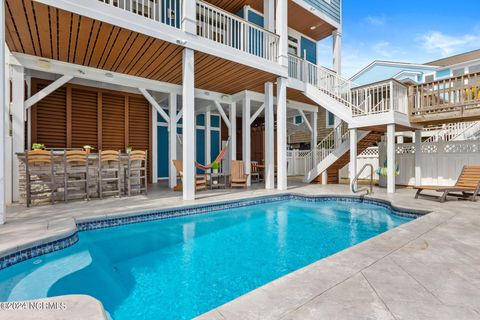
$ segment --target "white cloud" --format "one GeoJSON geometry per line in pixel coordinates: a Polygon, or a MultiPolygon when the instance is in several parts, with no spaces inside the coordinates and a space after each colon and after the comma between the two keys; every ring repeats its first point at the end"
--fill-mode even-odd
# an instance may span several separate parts
{"type": "Polygon", "coordinates": [[[459,36],[453,36],[444,34],[438,31],[433,31],[424,35],[419,39],[423,42],[423,46],[429,53],[439,53],[443,56],[447,56],[454,53],[467,51],[478,47],[478,43],[480,42],[480,34],[466,34],[459,36]]]}
{"type": "Polygon", "coordinates": [[[381,26],[385,25],[386,21],[386,18],[383,16],[367,16],[365,19],[366,22],[373,26],[381,26]]]}
{"type": "Polygon", "coordinates": [[[373,51],[385,58],[391,58],[393,54],[394,53],[398,51],[397,49],[391,47],[390,43],[387,41],[383,41],[381,42],[375,43],[372,48],[373,48],[373,51]]]}

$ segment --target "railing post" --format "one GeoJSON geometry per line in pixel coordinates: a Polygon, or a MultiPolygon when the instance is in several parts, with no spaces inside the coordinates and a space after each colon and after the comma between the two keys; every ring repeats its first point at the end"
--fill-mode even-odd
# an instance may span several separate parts
{"type": "Polygon", "coordinates": [[[276,0],[276,32],[279,36],[279,63],[283,66],[288,67],[288,11],[287,0],[276,0]]]}
{"type": "Polygon", "coordinates": [[[182,30],[188,33],[196,35],[197,31],[197,25],[196,27],[197,22],[196,15],[196,0],[181,0],[182,2],[182,30]]]}

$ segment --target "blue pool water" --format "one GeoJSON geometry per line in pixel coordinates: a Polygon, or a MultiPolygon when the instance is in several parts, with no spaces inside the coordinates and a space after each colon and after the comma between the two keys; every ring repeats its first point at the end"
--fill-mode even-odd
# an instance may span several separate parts
{"type": "Polygon", "coordinates": [[[128,225],[79,233],[79,242],[71,247],[26,261],[0,271],[0,301],[6,301],[31,299],[68,294],[87,294],[99,299],[113,319],[189,319],[203,313],[284,275],[411,220],[391,214],[390,210],[374,204],[338,201],[307,202],[298,200],[282,201],[202,214],[128,225]]]}

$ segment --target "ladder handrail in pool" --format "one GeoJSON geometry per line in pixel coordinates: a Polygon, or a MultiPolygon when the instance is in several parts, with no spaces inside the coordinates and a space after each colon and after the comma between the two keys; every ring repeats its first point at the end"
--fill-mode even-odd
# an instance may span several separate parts
{"type": "Polygon", "coordinates": [[[372,164],[365,164],[361,169],[356,175],[352,181],[351,185],[351,189],[353,193],[358,193],[364,191],[366,191],[367,196],[368,195],[373,193],[373,181],[374,169],[372,164]],[[370,187],[369,189],[365,188],[357,189],[357,182],[360,176],[367,167],[370,167],[370,187]]]}

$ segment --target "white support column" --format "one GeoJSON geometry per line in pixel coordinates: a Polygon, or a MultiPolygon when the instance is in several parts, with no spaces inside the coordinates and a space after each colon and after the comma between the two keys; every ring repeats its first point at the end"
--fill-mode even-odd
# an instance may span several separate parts
{"type": "Polygon", "coordinates": [[[276,0],[276,33],[280,36],[279,43],[279,63],[283,66],[288,67],[288,11],[287,0],[276,0]]]}
{"type": "Polygon", "coordinates": [[[340,75],[341,73],[341,47],[342,37],[341,33],[337,30],[336,30],[332,32],[333,42],[332,55],[333,65],[333,69],[336,73],[340,75]]]}
{"type": "Polygon", "coordinates": [[[247,186],[251,186],[251,179],[250,175],[251,171],[251,129],[250,125],[251,105],[250,96],[246,95],[243,102],[242,117],[242,157],[244,165],[244,172],[248,175],[247,182],[247,186]]]}
{"type": "Polygon", "coordinates": [[[177,112],[177,93],[170,92],[168,100],[169,108],[169,168],[169,187],[174,188],[177,184],[177,173],[173,161],[177,159],[177,116],[176,118],[177,112]]]}
{"type": "Polygon", "coordinates": [[[197,30],[196,11],[196,0],[183,0],[182,3],[183,4],[182,8],[182,12],[183,14],[181,24],[182,30],[183,30],[188,33],[196,35],[197,30]]]}
{"type": "Polygon", "coordinates": [[[422,138],[421,140],[422,131],[420,130],[415,130],[414,141],[415,145],[415,154],[414,152],[415,160],[415,185],[419,186],[422,184],[421,181],[422,177],[421,176],[421,162],[422,154],[421,150],[422,138]]]}
{"type": "Polygon", "coordinates": [[[2,106],[0,110],[0,179],[0,225],[5,223],[6,210],[5,199],[5,151],[5,114],[6,102],[5,95],[6,97],[5,84],[6,82],[5,77],[5,73],[3,68],[5,68],[5,34],[4,1],[0,2],[0,64],[2,68],[0,84],[0,105],[2,106]]]}
{"type": "Polygon", "coordinates": [[[211,158],[211,112],[206,110],[205,115],[205,164],[207,164],[211,163],[212,159],[211,158]]]}
{"type": "Polygon", "coordinates": [[[158,183],[158,121],[157,112],[154,106],[151,106],[152,117],[151,122],[152,120],[152,153],[151,157],[152,161],[152,183],[158,183]]]}
{"type": "Polygon", "coordinates": [[[237,142],[236,125],[237,124],[236,117],[236,102],[234,102],[230,104],[229,108],[230,126],[229,130],[230,144],[229,153],[230,151],[230,160],[236,160],[236,146],[237,142]]]}
{"type": "Polygon", "coordinates": [[[277,79],[277,182],[277,190],[287,190],[287,159],[286,155],[287,149],[287,120],[286,87],[286,79],[281,77],[277,79]]]}
{"type": "Polygon", "coordinates": [[[264,22],[265,27],[268,31],[273,32],[275,31],[275,9],[274,11],[275,4],[275,0],[264,0],[264,16],[265,24],[264,22]]]}
{"type": "Polygon", "coordinates": [[[12,146],[13,144],[12,153],[12,200],[16,202],[19,200],[19,162],[16,153],[20,153],[25,151],[25,116],[26,112],[24,108],[25,94],[25,87],[24,68],[20,66],[12,66],[12,105],[11,109],[12,119],[12,146]]]}
{"type": "Polygon", "coordinates": [[[327,185],[328,181],[328,173],[326,169],[323,173],[322,171],[321,178],[321,184],[323,185],[327,185]]]}
{"type": "Polygon", "coordinates": [[[350,152],[349,173],[350,187],[352,190],[352,186],[353,180],[354,180],[357,173],[357,129],[350,129],[350,152]]]}
{"type": "Polygon", "coordinates": [[[182,88],[183,120],[183,190],[183,200],[195,200],[195,109],[194,105],[195,101],[194,96],[194,50],[187,48],[183,49],[183,84],[182,88]]]}
{"type": "Polygon", "coordinates": [[[388,124],[387,127],[387,193],[395,193],[395,124],[388,124]]]}
{"type": "Polygon", "coordinates": [[[265,134],[264,138],[265,140],[264,144],[265,148],[265,156],[264,160],[265,168],[264,176],[266,189],[275,189],[274,176],[275,161],[274,152],[275,152],[274,145],[274,106],[273,83],[269,82],[265,84],[265,134]]]}
{"type": "Polygon", "coordinates": [[[316,148],[317,150],[318,130],[318,112],[316,111],[310,114],[310,123],[312,128],[311,137],[311,144],[312,162],[313,166],[316,166],[318,162],[316,148]]]}

